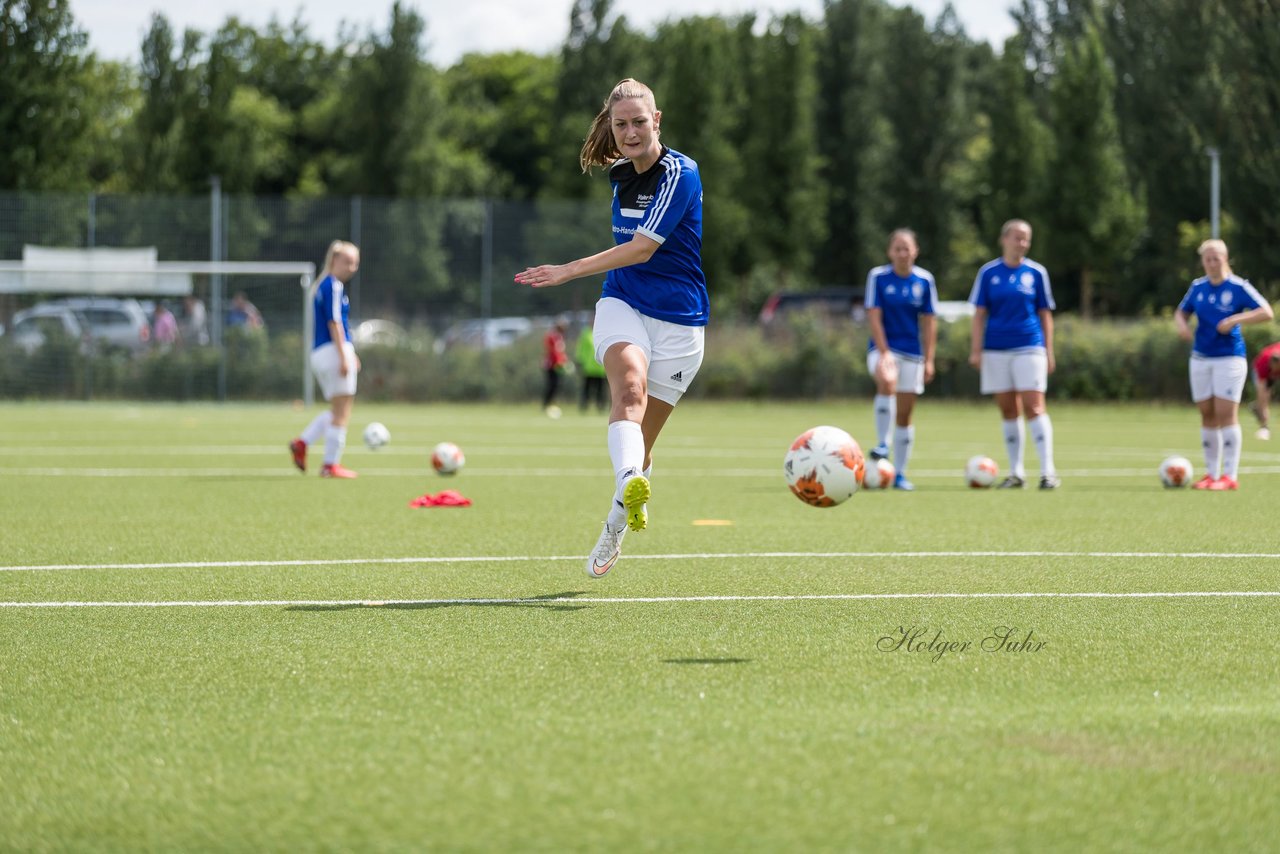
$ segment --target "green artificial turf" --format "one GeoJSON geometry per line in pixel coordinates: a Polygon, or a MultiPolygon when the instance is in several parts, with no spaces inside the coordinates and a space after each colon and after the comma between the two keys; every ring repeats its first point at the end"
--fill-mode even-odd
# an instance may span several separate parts
{"type": "Polygon", "coordinates": [[[961,482],[964,460],[983,452],[1007,468],[995,407],[938,404],[922,400],[910,493],[861,493],[836,509],[810,509],[786,491],[780,462],[793,436],[816,424],[838,424],[871,445],[868,402],[681,405],[656,452],[649,531],[628,535],[614,572],[595,582],[581,571],[613,492],[601,416],[568,410],[555,422],[531,406],[358,406],[345,463],[362,475],[345,483],[296,474],[284,447],[313,414],[286,407],[0,404],[0,850],[1269,850],[1280,832],[1280,543],[1268,522],[1280,496],[1280,445],[1247,438],[1239,494],[1161,489],[1155,467],[1173,452],[1202,467],[1193,407],[1053,406],[1062,490],[972,491],[961,482]],[[462,445],[468,464],[452,479],[431,472],[427,454],[442,439],[462,445]],[[474,500],[470,508],[410,509],[410,498],[452,488],[474,500]],[[391,428],[392,444],[374,454],[359,445],[359,428],[375,418],[391,428]]]}

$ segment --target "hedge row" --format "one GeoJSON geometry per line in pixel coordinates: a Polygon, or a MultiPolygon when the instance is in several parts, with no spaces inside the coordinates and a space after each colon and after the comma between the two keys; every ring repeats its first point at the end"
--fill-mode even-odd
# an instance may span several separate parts
{"type": "MultiPolygon", "coordinates": [[[[865,366],[866,329],[800,315],[779,329],[712,324],[707,333],[706,360],[689,396],[712,399],[811,399],[869,396],[874,389],[865,366]]],[[[0,337],[0,399],[30,398],[207,400],[219,397],[219,352],[210,348],[154,352],[138,358],[119,353],[85,355],[75,341],[53,341],[31,355],[5,345],[0,337]]],[[[1050,379],[1050,397],[1079,400],[1185,400],[1188,391],[1187,364],[1189,345],[1176,337],[1171,316],[1125,321],[1085,321],[1060,315],[1056,323],[1057,372],[1050,379]]],[[[361,350],[360,397],[367,401],[531,401],[542,393],[541,340],[535,335],[493,352],[456,348],[437,354],[426,337],[404,347],[372,347],[361,350]]],[[[230,399],[264,400],[296,398],[301,386],[301,339],[296,335],[273,336],[235,331],[228,338],[224,385],[230,399]]],[[[978,373],[968,365],[969,323],[940,323],[935,378],[928,395],[932,397],[978,397],[978,373]]],[[[1245,329],[1250,355],[1280,335],[1274,325],[1258,325],[1245,329]]],[[[565,383],[565,398],[577,394],[576,380],[565,383]]]]}

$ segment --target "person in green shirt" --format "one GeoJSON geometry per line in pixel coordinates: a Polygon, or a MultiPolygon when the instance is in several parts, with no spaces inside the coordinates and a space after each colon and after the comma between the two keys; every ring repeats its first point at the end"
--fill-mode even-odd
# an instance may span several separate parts
{"type": "Polygon", "coordinates": [[[581,372],[582,380],[580,398],[580,411],[586,412],[590,400],[594,400],[597,411],[604,412],[607,407],[606,384],[606,372],[604,366],[595,358],[593,331],[592,323],[587,323],[583,328],[577,340],[575,359],[581,372]]]}

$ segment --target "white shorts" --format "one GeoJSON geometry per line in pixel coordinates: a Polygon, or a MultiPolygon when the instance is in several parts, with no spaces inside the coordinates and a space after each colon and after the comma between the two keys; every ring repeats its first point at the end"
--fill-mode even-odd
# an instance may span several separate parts
{"type": "Polygon", "coordinates": [[[980,377],[980,392],[985,395],[998,393],[1031,391],[1046,392],[1048,373],[1046,352],[1041,349],[1016,351],[994,350],[983,350],[982,355],[980,377]]]}
{"type": "Polygon", "coordinates": [[[357,362],[354,347],[348,342],[344,342],[349,371],[343,377],[339,372],[339,361],[337,348],[332,341],[312,350],[310,357],[310,366],[325,399],[330,400],[336,396],[355,396],[357,386],[357,362]]]}
{"type": "Polygon", "coordinates": [[[690,386],[702,363],[704,351],[704,327],[686,326],[656,319],[642,314],[621,300],[609,296],[598,300],[593,330],[596,358],[603,363],[606,350],[618,343],[635,344],[643,350],[648,364],[647,386],[650,396],[674,406],[690,386]]]}
{"type": "MultiPolygon", "coordinates": [[[[924,390],[924,380],[923,361],[922,357],[903,354],[897,351],[891,351],[898,367],[897,393],[922,394],[924,390]]],[[[867,355],[867,365],[869,374],[874,378],[880,359],[880,351],[876,348],[872,348],[867,355]]]]}
{"type": "Polygon", "coordinates": [[[1193,355],[1190,360],[1189,368],[1191,395],[1194,402],[1199,403],[1214,397],[1239,403],[1242,398],[1244,385],[1248,372],[1248,363],[1244,357],[1236,356],[1207,358],[1193,355]]]}

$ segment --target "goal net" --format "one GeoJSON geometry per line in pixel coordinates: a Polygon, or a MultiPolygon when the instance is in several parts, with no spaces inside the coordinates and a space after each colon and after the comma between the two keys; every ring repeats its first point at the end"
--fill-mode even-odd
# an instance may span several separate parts
{"type": "Polygon", "coordinates": [[[154,249],[55,249],[25,247],[23,260],[0,263],[0,399],[53,399],[272,400],[298,398],[309,404],[315,398],[308,364],[313,322],[309,290],[317,268],[312,262],[158,262],[154,249]]]}

